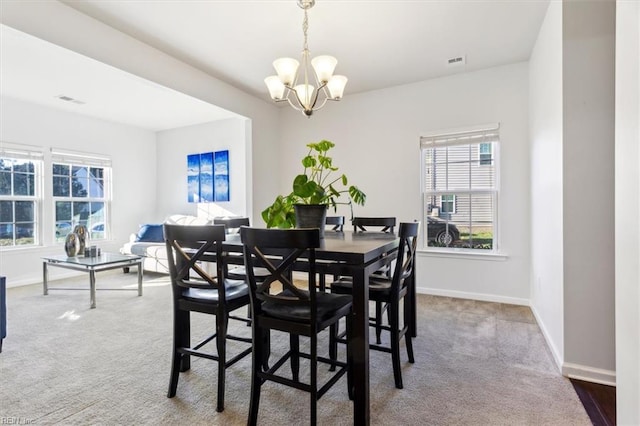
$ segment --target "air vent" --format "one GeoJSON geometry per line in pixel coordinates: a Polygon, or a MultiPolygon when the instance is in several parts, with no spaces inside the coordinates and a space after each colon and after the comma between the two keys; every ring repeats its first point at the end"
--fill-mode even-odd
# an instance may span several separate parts
{"type": "Polygon", "coordinates": [[[73,103],[81,105],[87,103],[85,102],[80,100],[64,95],[55,96],[56,98],[64,101],[73,103]]]}
{"type": "Polygon", "coordinates": [[[463,55],[461,56],[453,57],[448,59],[447,62],[447,66],[451,67],[455,67],[463,65],[467,64],[466,63],[466,57],[467,56],[463,55]]]}

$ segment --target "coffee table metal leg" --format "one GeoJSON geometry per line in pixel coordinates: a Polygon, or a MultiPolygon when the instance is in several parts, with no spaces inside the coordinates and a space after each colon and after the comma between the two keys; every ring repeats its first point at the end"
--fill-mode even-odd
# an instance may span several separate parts
{"type": "Polygon", "coordinates": [[[140,263],[137,263],[138,273],[138,296],[142,296],[143,286],[142,288],[143,274],[142,262],[138,262],[140,263]]]}
{"type": "Polygon", "coordinates": [[[47,263],[45,260],[43,263],[43,295],[48,295],[48,274],[47,263]]]}
{"type": "Polygon", "coordinates": [[[93,269],[89,271],[90,277],[90,308],[96,308],[96,293],[95,276],[95,272],[93,269]]]}

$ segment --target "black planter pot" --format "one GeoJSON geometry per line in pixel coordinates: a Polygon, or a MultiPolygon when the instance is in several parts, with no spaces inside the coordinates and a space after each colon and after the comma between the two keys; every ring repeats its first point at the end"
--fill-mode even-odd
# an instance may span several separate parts
{"type": "Polygon", "coordinates": [[[320,228],[320,238],[324,238],[324,233],[327,209],[327,205],[299,204],[295,204],[294,207],[296,219],[296,228],[320,228]]]}

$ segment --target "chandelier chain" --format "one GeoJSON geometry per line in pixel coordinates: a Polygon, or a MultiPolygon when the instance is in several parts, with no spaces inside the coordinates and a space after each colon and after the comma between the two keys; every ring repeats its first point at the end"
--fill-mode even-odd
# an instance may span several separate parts
{"type": "Polygon", "coordinates": [[[303,28],[304,40],[303,49],[304,51],[308,51],[307,33],[308,29],[308,18],[307,9],[304,9],[304,16],[302,28],[303,28]]]}

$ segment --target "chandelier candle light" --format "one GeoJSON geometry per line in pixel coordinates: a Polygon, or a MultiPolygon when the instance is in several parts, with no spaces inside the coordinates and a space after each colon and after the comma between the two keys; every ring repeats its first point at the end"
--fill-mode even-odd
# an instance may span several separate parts
{"type": "Polygon", "coordinates": [[[308,117],[312,115],[313,111],[320,109],[325,105],[327,100],[338,101],[342,98],[347,81],[347,77],[340,75],[333,75],[337,62],[336,58],[326,55],[321,55],[309,60],[309,51],[307,41],[308,19],[307,10],[314,6],[316,0],[297,0],[297,5],[304,10],[303,30],[304,40],[302,55],[302,76],[298,72],[300,64],[295,58],[279,58],[272,63],[278,75],[266,77],[265,81],[272,99],[276,102],[288,101],[291,106],[308,117]],[[315,86],[310,83],[310,73],[315,80],[315,86]],[[310,72],[309,61],[315,72],[310,72]],[[298,79],[303,80],[298,84],[298,79]]]}

